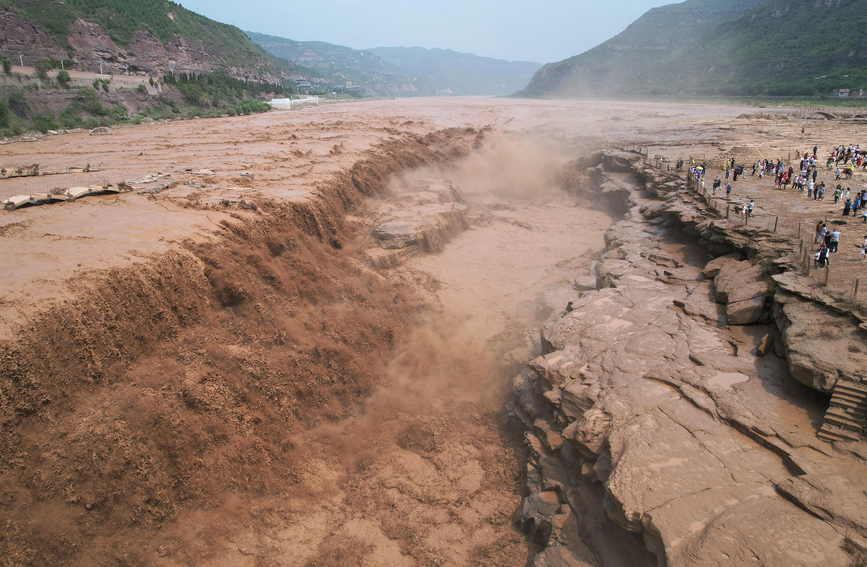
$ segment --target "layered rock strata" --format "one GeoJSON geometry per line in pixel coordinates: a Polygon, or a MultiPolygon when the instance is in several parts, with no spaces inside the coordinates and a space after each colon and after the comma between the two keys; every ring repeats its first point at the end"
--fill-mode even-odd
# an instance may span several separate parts
{"type": "Polygon", "coordinates": [[[222,69],[235,78],[276,82],[281,78],[266,54],[250,43],[250,51],[242,53],[227,53],[224,46],[206,42],[197,42],[181,36],[175,36],[164,44],[155,35],[143,30],[135,31],[127,47],[121,48],[101,25],[89,20],[79,19],[71,23],[68,30],[68,49],[57,44],[36,21],[27,18],[9,9],[0,9],[0,52],[18,65],[20,52],[29,66],[37,60],[49,57],[57,59],[62,55],[72,58],[72,69],[92,72],[119,73],[127,72],[160,75],[171,72],[213,72],[222,69]]]}
{"type": "Polygon", "coordinates": [[[393,200],[387,204],[382,202],[378,216],[388,220],[372,231],[371,236],[377,247],[368,249],[365,254],[372,265],[382,268],[393,267],[420,253],[433,253],[441,251],[447,242],[457,233],[468,228],[466,200],[460,188],[442,179],[426,178],[417,181],[413,186],[405,187],[392,195],[393,200]]]}
{"type": "MultiPolygon", "coordinates": [[[[616,190],[627,210],[623,221],[613,226],[606,236],[607,249],[595,266],[596,290],[582,291],[566,310],[554,314],[542,329],[542,354],[515,378],[513,412],[527,424],[526,438],[530,451],[527,473],[528,494],[515,520],[547,549],[536,558],[536,565],[781,565],[851,565],[853,552],[863,548],[867,529],[864,491],[867,472],[858,444],[831,444],[815,436],[828,401],[808,388],[833,372],[820,357],[799,358],[797,327],[805,315],[789,307],[794,301],[775,279],[794,266],[788,240],[747,227],[732,228],[679,180],[643,166],[628,154],[608,152],[580,161],[576,176],[616,190]]],[[[832,370],[850,381],[859,378],[855,370],[839,364],[832,370]]]]}

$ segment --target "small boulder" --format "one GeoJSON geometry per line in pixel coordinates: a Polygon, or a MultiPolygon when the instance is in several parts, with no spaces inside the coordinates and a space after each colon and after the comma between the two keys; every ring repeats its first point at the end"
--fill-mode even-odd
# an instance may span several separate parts
{"type": "Polygon", "coordinates": [[[726,318],[729,325],[745,325],[757,322],[762,314],[765,302],[766,294],[742,301],[728,303],[726,307],[726,318]]]}
{"type": "Polygon", "coordinates": [[[381,247],[385,249],[400,249],[418,243],[418,235],[414,226],[410,223],[390,222],[382,225],[377,229],[373,231],[372,235],[379,245],[381,247]]]}
{"type": "Polygon", "coordinates": [[[536,434],[543,442],[547,450],[554,453],[559,452],[563,443],[563,439],[550,420],[544,418],[540,418],[535,420],[533,425],[533,429],[536,434]]]}
{"type": "Polygon", "coordinates": [[[712,260],[706,264],[702,272],[705,277],[711,279],[717,276],[721,269],[728,264],[734,263],[742,260],[743,256],[740,252],[733,253],[718,257],[712,260]]]}
{"type": "Polygon", "coordinates": [[[555,351],[546,355],[536,358],[527,365],[543,380],[542,388],[546,390],[558,387],[562,384],[573,379],[572,373],[578,372],[579,367],[571,354],[560,351],[555,351]]]}
{"type": "Polygon", "coordinates": [[[583,561],[565,546],[560,545],[548,548],[544,550],[536,556],[533,563],[533,567],[594,567],[589,563],[583,561]]]}
{"type": "Polygon", "coordinates": [[[768,283],[765,281],[760,281],[747,284],[730,290],[728,294],[728,303],[735,303],[759,297],[766,297],[768,290],[768,283]]]}
{"type": "Polygon", "coordinates": [[[597,279],[595,275],[586,274],[588,275],[580,276],[574,280],[572,287],[577,291],[592,291],[596,289],[597,279]]]}
{"type": "Polygon", "coordinates": [[[767,354],[773,349],[775,340],[775,336],[770,333],[763,337],[756,349],[756,355],[759,357],[763,357],[767,354]]]}
{"type": "Polygon", "coordinates": [[[714,279],[714,289],[716,300],[722,303],[728,303],[728,296],[731,291],[738,289],[750,284],[762,281],[765,277],[765,270],[763,266],[759,265],[753,265],[747,261],[726,264],[721,269],[714,279]]]}
{"type": "Polygon", "coordinates": [[[560,502],[556,491],[533,492],[525,498],[516,519],[524,532],[528,534],[532,539],[541,545],[546,545],[552,531],[551,519],[560,511],[560,502]]]}

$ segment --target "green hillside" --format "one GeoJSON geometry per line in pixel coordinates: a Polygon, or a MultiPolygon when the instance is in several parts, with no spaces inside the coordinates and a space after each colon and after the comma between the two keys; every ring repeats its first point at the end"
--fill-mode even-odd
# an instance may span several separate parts
{"type": "Polygon", "coordinates": [[[812,95],[826,93],[836,88],[867,87],[867,11],[862,0],[838,0],[823,2],[812,0],[689,0],[650,10],[616,37],[580,55],[543,67],[522,93],[529,96],[742,95],[812,95]]]}
{"type": "Polygon", "coordinates": [[[0,54],[4,80],[0,82],[0,137],[16,137],[28,132],[83,128],[166,119],[247,114],[271,109],[263,100],[295,93],[290,76],[308,76],[310,71],[268,54],[237,28],[211,20],[165,0],[0,0],[0,54]],[[19,51],[26,65],[35,71],[13,72],[12,64],[19,62],[19,51]],[[90,78],[77,77],[71,70],[94,73],[90,78]],[[65,67],[57,72],[61,52],[65,57],[65,67]],[[133,75],[122,80],[114,81],[118,75],[133,75]]]}
{"type": "Polygon", "coordinates": [[[194,40],[225,46],[226,50],[247,50],[252,47],[243,32],[232,26],[214,21],[186,9],[177,3],[164,0],[65,0],[61,2],[54,0],[0,0],[0,7],[11,8],[40,23],[47,32],[61,45],[66,45],[68,28],[79,17],[99,23],[119,46],[127,47],[135,31],[140,30],[148,31],[165,43],[177,35],[194,40]]]}
{"type": "Polygon", "coordinates": [[[750,94],[756,93],[800,95],[822,94],[838,88],[867,88],[867,5],[861,0],[839,0],[832,2],[817,2],[813,0],[768,0],[756,9],[723,26],[700,54],[706,60],[718,60],[723,62],[715,72],[729,91],[750,94]]]}
{"type": "MultiPolygon", "coordinates": [[[[12,10],[36,22],[62,47],[70,49],[69,36],[70,26],[79,18],[92,21],[100,25],[120,48],[126,49],[137,31],[142,30],[151,33],[165,45],[179,36],[205,48],[210,59],[225,68],[247,68],[259,74],[281,75],[281,65],[254,43],[238,28],[212,20],[183,8],[180,4],[166,0],[0,0],[0,9],[12,10]]],[[[76,55],[70,51],[71,58],[76,55]]]]}

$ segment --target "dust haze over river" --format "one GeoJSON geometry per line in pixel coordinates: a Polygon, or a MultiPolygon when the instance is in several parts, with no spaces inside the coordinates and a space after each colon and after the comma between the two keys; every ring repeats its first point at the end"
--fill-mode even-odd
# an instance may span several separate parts
{"type": "MultiPolygon", "coordinates": [[[[533,356],[533,329],[568,296],[569,281],[584,271],[612,219],[576,202],[557,187],[557,168],[604,143],[687,139],[700,145],[716,139],[718,128],[744,109],[639,103],[559,102],[475,99],[364,102],[232,119],[200,120],[120,129],[102,138],[71,134],[4,146],[5,160],[14,165],[37,162],[46,170],[88,163],[113,183],[160,174],[163,191],[90,197],[79,202],[21,209],[0,218],[5,272],[0,307],[3,370],[0,507],[9,520],[0,537],[0,550],[16,564],[302,565],[524,565],[532,551],[525,537],[513,529],[510,518],[521,501],[522,439],[509,425],[504,409],[514,365],[533,356]],[[365,266],[363,252],[376,221],[399,208],[408,189],[433,178],[459,186],[467,202],[467,229],[453,235],[442,251],[379,270],[365,266]],[[364,179],[383,196],[353,203],[347,220],[335,198],[321,212],[305,208],[306,196],[346,190],[341,175],[366,159],[352,179],[364,179]]],[[[5,180],[0,191],[17,193],[22,182],[5,180]]],[[[50,183],[71,185],[75,182],[60,175],[50,183]]]]}
{"type": "MultiPolygon", "coordinates": [[[[342,502],[339,515],[330,517],[335,540],[317,549],[329,559],[321,564],[373,564],[522,565],[528,558],[527,542],[513,530],[509,519],[521,501],[521,435],[512,430],[504,411],[516,366],[502,360],[507,351],[513,351],[511,361],[525,362],[534,355],[532,330],[551,309],[543,295],[557,286],[569,287],[570,277],[588,266],[588,252],[603,247],[602,234],[611,221],[605,214],[578,206],[556,186],[555,172],[569,158],[542,140],[496,137],[480,151],[450,167],[413,170],[391,181],[389,199],[398,200],[421,180],[446,179],[464,190],[469,208],[469,229],[456,235],[441,253],[416,257],[387,276],[410,282],[425,299],[425,306],[416,316],[408,339],[388,366],[386,383],[365,402],[359,416],[311,432],[320,455],[328,455],[338,446],[342,466],[332,473],[351,478],[329,497],[342,502]],[[365,553],[336,557],[327,550],[336,543],[354,549],[370,549],[365,553]],[[412,561],[391,554],[395,549],[375,542],[382,530],[412,561]]],[[[548,298],[562,310],[566,302],[548,298]]],[[[375,218],[382,204],[372,203],[375,218]]]]}

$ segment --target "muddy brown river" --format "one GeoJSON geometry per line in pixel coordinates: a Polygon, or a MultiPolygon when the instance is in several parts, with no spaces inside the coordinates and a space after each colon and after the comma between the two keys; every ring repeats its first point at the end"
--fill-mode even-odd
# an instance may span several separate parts
{"type": "MultiPolygon", "coordinates": [[[[506,410],[516,370],[538,354],[539,326],[576,296],[572,284],[605,245],[603,238],[616,213],[563,191],[558,173],[568,162],[604,146],[653,145],[661,157],[716,152],[733,137],[767,142],[786,133],[730,132],[729,124],[751,109],[734,106],[467,98],[398,100],[342,104],[252,116],[123,127],[106,136],[72,133],[3,145],[3,167],[39,163],[43,171],[90,164],[91,173],[1,180],[0,197],[81,185],[125,182],[133,190],[0,213],[0,357],[0,511],[0,554],[9,565],[312,566],[528,565],[540,548],[511,521],[526,492],[527,456],[522,430],[506,410]],[[437,225],[443,185],[460,193],[460,219],[437,233],[437,245],[384,252],[370,234],[389,220],[437,225]]],[[[730,387],[738,378],[720,377],[730,387]]]]}

